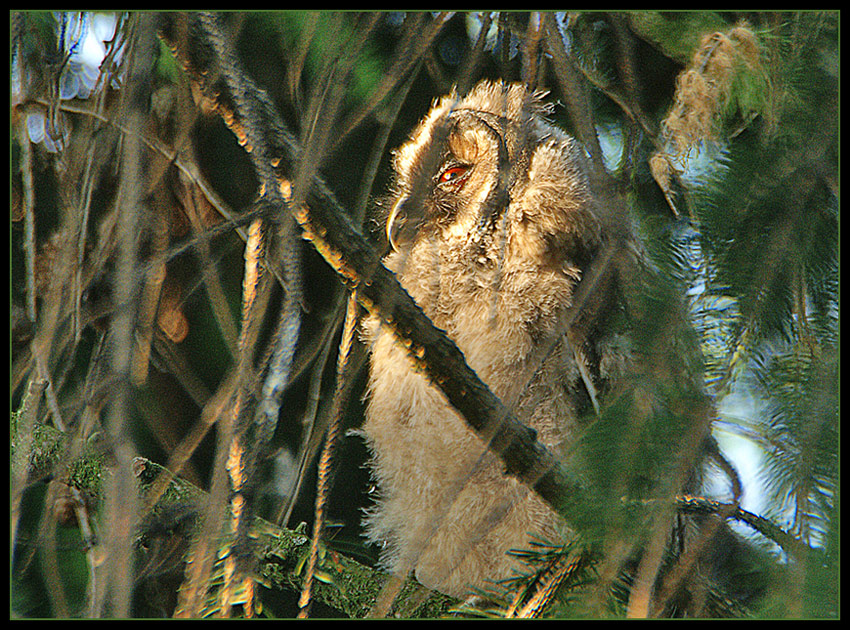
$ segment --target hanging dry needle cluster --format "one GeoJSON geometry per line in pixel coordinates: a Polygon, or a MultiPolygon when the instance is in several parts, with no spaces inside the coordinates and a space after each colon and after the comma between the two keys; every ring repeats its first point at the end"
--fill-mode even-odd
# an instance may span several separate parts
{"type": "Polygon", "coordinates": [[[751,73],[760,73],[759,47],[754,32],[745,24],[740,24],[727,33],[715,32],[705,36],[693,56],[691,63],[678,77],[672,106],[662,125],[665,149],[655,152],[651,157],[649,163],[654,178],[664,192],[674,211],[670,189],[671,178],[680,173],[700,143],[719,139],[724,118],[732,97],[736,74],[743,69],[751,73]]]}

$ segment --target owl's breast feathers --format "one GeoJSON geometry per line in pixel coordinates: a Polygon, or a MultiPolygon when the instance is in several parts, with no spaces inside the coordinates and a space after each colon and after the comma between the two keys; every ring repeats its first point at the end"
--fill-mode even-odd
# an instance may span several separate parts
{"type": "MultiPolygon", "coordinates": [[[[385,261],[426,314],[454,340],[480,378],[553,448],[576,428],[576,361],[555,333],[584,270],[603,239],[583,169],[584,153],[574,140],[544,119],[550,111],[538,95],[519,85],[483,82],[462,100],[453,94],[440,99],[393,158],[397,179],[386,231],[394,250],[385,261]]],[[[396,571],[415,570],[418,578],[429,586],[458,596],[473,586],[508,577],[517,560],[504,554],[511,548],[527,546],[529,532],[553,536],[559,526],[558,517],[534,494],[504,475],[497,460],[424,376],[414,371],[403,347],[373,319],[366,327],[372,350],[368,408],[364,431],[373,455],[372,467],[382,497],[367,519],[371,539],[386,543],[385,562],[396,571]]]]}

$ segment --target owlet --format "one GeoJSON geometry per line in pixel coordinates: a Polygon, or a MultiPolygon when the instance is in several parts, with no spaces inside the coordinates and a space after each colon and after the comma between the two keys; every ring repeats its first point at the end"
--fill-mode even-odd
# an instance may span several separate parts
{"type": "MultiPolygon", "coordinates": [[[[383,261],[430,319],[457,344],[472,369],[552,451],[566,447],[576,435],[580,415],[589,407],[588,380],[558,325],[584,272],[605,237],[590,193],[584,168],[585,154],[577,142],[545,119],[552,111],[542,100],[545,94],[532,92],[522,85],[484,81],[462,98],[453,93],[438,100],[392,159],[396,179],[388,201],[387,235],[393,250],[383,261]]],[[[365,323],[364,335],[371,349],[367,415],[363,429],[371,455],[371,468],[379,496],[365,518],[368,538],[382,546],[383,565],[397,573],[413,572],[422,585],[459,597],[511,576],[520,563],[508,550],[528,547],[532,537],[557,541],[562,525],[557,514],[524,484],[503,474],[504,466],[423,374],[415,370],[405,348],[374,317],[365,323]]]]}

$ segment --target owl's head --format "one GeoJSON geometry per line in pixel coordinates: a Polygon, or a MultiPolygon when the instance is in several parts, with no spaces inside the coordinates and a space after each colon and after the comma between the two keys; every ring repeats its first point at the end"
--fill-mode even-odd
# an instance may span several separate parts
{"type": "Polygon", "coordinates": [[[401,250],[423,237],[483,243],[498,233],[503,243],[517,255],[531,258],[566,257],[578,266],[597,247],[600,232],[584,172],[585,155],[576,141],[545,119],[552,109],[543,100],[545,93],[529,91],[524,85],[482,81],[462,98],[454,92],[436,101],[409,139],[392,156],[396,179],[385,231],[392,249],[401,250]]]}

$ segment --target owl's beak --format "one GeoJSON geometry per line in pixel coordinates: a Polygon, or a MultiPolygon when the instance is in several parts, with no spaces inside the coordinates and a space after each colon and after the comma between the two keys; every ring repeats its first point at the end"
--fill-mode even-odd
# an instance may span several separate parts
{"type": "Polygon", "coordinates": [[[407,195],[401,195],[394,203],[387,220],[386,225],[386,233],[387,239],[393,251],[398,252],[399,248],[396,240],[399,230],[394,228],[396,221],[400,219],[403,225],[405,217],[402,211],[405,203],[407,200],[407,195]]]}

